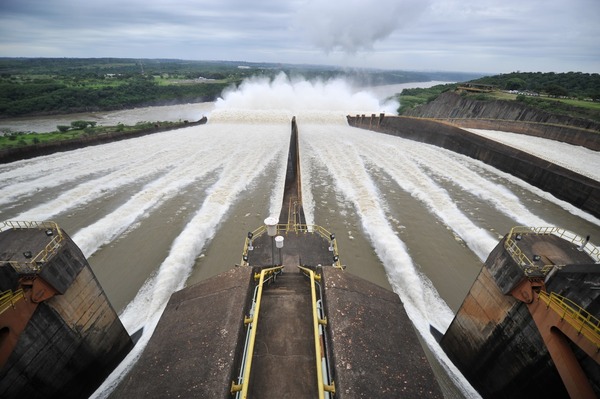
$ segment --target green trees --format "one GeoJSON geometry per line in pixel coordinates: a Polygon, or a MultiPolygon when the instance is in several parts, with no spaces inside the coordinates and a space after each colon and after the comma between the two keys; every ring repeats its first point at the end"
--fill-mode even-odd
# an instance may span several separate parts
{"type": "Polygon", "coordinates": [[[600,92],[600,74],[594,73],[593,74],[577,72],[560,73],[522,72],[514,72],[512,73],[485,77],[472,81],[473,83],[490,84],[506,90],[511,90],[530,91],[560,97],[564,96],[585,99],[590,99],[600,92]]]}

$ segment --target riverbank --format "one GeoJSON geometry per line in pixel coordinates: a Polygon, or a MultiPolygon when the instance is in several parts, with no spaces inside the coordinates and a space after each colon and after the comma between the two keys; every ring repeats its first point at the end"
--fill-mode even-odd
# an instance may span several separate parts
{"type": "Polygon", "coordinates": [[[163,124],[159,123],[143,124],[141,128],[132,127],[116,126],[112,129],[108,129],[104,128],[101,133],[84,134],[75,138],[33,143],[20,146],[2,149],[0,151],[0,163],[7,163],[39,156],[52,154],[56,152],[72,150],[82,148],[87,146],[100,144],[143,136],[149,134],[199,125],[206,124],[208,118],[204,117],[195,122],[190,122],[186,120],[181,122],[163,124]]]}

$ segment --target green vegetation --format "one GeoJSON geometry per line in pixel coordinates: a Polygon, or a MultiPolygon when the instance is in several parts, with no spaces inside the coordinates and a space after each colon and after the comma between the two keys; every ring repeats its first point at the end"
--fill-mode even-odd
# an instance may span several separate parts
{"type": "MultiPolygon", "coordinates": [[[[486,77],[473,80],[467,83],[492,85],[497,89],[490,92],[480,93],[461,92],[461,95],[469,97],[479,101],[491,101],[495,100],[516,101],[546,112],[577,118],[600,121],[600,74],[573,73],[524,73],[518,72],[509,74],[486,77]]],[[[399,98],[400,102],[399,114],[407,113],[406,111],[419,105],[425,104],[433,100],[442,93],[449,90],[455,90],[459,85],[440,85],[427,89],[404,89],[399,98]]]]}
{"type": "Polygon", "coordinates": [[[480,75],[457,73],[432,73],[374,70],[349,70],[333,67],[302,65],[287,65],[263,63],[195,61],[164,59],[123,59],[109,58],[87,59],[55,58],[0,58],[0,117],[9,117],[110,110],[155,105],[207,101],[215,100],[226,86],[239,84],[244,78],[255,76],[273,77],[282,72],[291,77],[299,75],[309,79],[326,79],[343,76],[360,85],[392,84],[418,81],[441,80],[462,80],[471,79],[480,75]]]}
{"type": "Polygon", "coordinates": [[[584,100],[589,100],[600,101],[600,74],[595,73],[593,74],[576,72],[560,73],[546,73],[514,72],[512,73],[480,78],[470,82],[473,83],[494,85],[501,90],[512,90],[542,94],[553,97],[566,97],[584,100]]]}
{"type": "Polygon", "coordinates": [[[121,124],[114,126],[96,126],[96,122],[84,121],[73,121],[70,126],[65,126],[61,125],[57,126],[57,131],[49,133],[13,132],[8,132],[0,136],[0,150],[21,147],[34,146],[32,145],[54,142],[66,141],[76,139],[83,137],[90,137],[107,135],[115,133],[127,133],[131,134],[159,127],[164,128],[173,128],[185,126],[187,122],[170,122],[166,121],[156,122],[140,122],[133,126],[121,124]]]}
{"type": "Polygon", "coordinates": [[[446,84],[444,85],[438,85],[427,88],[423,88],[403,89],[399,96],[400,106],[398,110],[400,116],[408,110],[421,105],[426,104],[436,99],[441,94],[447,91],[454,91],[458,84],[446,84]]]}

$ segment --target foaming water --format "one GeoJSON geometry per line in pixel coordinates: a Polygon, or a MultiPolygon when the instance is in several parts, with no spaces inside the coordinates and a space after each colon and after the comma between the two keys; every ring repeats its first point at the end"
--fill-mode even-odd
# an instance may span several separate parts
{"type": "Polygon", "coordinates": [[[288,115],[288,121],[292,116],[303,117],[308,121],[320,122],[324,118],[336,115],[349,115],[366,113],[370,114],[382,112],[395,115],[399,105],[397,101],[393,100],[382,103],[371,92],[355,89],[347,82],[340,78],[325,81],[321,80],[308,81],[300,78],[291,80],[285,73],[281,73],[273,79],[265,78],[251,78],[246,80],[236,89],[225,90],[222,96],[215,104],[215,109],[211,115],[211,119],[215,116],[220,122],[223,112],[230,117],[240,111],[246,113],[250,111],[255,113],[256,117],[288,115]]]}
{"type": "Polygon", "coordinates": [[[304,182],[311,182],[310,171],[319,167],[327,170],[346,201],[351,203],[360,217],[363,230],[371,242],[386,271],[388,279],[393,289],[400,297],[411,320],[423,339],[447,371],[451,378],[467,398],[479,396],[449,359],[429,331],[431,324],[441,331],[447,329],[453,318],[453,313],[429,279],[414,262],[411,250],[393,228],[392,221],[397,220],[398,215],[390,214],[386,201],[373,180],[382,177],[370,174],[368,165],[375,165],[377,170],[383,170],[405,191],[424,205],[428,212],[446,226],[450,232],[463,242],[483,263],[498,241],[497,234],[478,225],[478,218],[459,210],[452,195],[431,177],[437,175],[459,187],[514,220],[516,224],[543,226],[549,224],[525,207],[516,195],[501,185],[494,183],[472,171],[479,162],[442,149],[395,137],[342,126],[300,125],[303,165],[312,165],[302,170],[304,182]]]}

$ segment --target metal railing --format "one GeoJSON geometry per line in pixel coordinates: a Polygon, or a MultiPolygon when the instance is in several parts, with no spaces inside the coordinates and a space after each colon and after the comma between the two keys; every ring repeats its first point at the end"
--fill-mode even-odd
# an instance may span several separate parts
{"type": "MultiPolygon", "coordinates": [[[[292,232],[299,233],[316,233],[326,240],[330,241],[330,244],[334,261],[332,263],[334,267],[343,268],[339,256],[337,242],[334,235],[324,228],[318,225],[298,224],[277,224],[277,229],[276,234],[292,232]]],[[[246,237],[243,249],[241,264],[243,266],[248,266],[248,252],[251,241],[264,234],[267,230],[265,225],[263,225],[250,233],[248,237],[246,237]]]]}
{"type": "Polygon", "coordinates": [[[600,263],[600,249],[576,234],[564,229],[556,227],[530,227],[518,226],[512,228],[505,241],[504,247],[510,254],[513,259],[518,265],[522,267],[526,275],[540,273],[544,275],[548,274],[553,268],[561,268],[566,265],[537,265],[523,253],[519,247],[517,236],[530,234],[541,235],[554,235],[564,240],[583,247],[582,251],[586,252],[593,260],[596,263],[600,263]]]}
{"type": "Polygon", "coordinates": [[[28,274],[39,273],[43,264],[60,248],[64,239],[62,232],[58,225],[54,222],[18,221],[5,221],[0,224],[0,232],[9,230],[30,229],[34,229],[45,230],[47,235],[52,238],[48,244],[38,253],[34,255],[27,261],[5,261],[2,263],[11,265],[19,274],[28,274]]]}
{"type": "Polygon", "coordinates": [[[284,266],[272,267],[274,268],[263,269],[260,274],[255,274],[255,279],[260,280],[255,288],[254,294],[249,316],[244,319],[244,324],[248,326],[239,375],[237,383],[233,380],[230,392],[234,394],[236,399],[246,399],[248,394],[250,376],[253,356],[257,325],[260,311],[260,307],[262,296],[263,285],[271,280],[274,280],[278,274],[282,272],[284,266]]]}
{"type": "Polygon", "coordinates": [[[313,270],[301,266],[297,266],[310,278],[312,305],[314,339],[317,376],[317,383],[319,399],[330,399],[335,392],[335,385],[331,378],[331,374],[328,365],[325,348],[321,346],[322,331],[320,327],[327,324],[327,320],[319,315],[319,302],[316,296],[316,280],[320,280],[320,275],[316,275],[313,270]]]}
{"type": "Polygon", "coordinates": [[[547,307],[553,309],[564,320],[577,330],[581,334],[591,341],[597,348],[600,352],[600,320],[591,314],[574,302],[553,292],[549,293],[540,290],[538,298],[546,303],[547,307]]]}
{"type": "Polygon", "coordinates": [[[14,292],[10,290],[0,293],[0,314],[9,309],[14,307],[15,303],[19,300],[24,299],[24,293],[22,289],[20,289],[14,292]]]}

